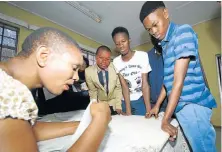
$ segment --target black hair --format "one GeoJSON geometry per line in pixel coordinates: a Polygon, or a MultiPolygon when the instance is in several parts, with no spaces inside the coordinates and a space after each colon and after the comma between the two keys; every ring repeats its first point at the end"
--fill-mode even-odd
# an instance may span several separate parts
{"type": "Polygon", "coordinates": [[[98,55],[99,51],[106,51],[111,53],[111,52],[110,48],[104,45],[103,45],[101,46],[100,46],[97,48],[96,55],[98,55]]]}
{"type": "Polygon", "coordinates": [[[47,47],[53,48],[53,51],[61,52],[65,52],[64,51],[63,47],[61,50],[61,46],[63,46],[67,44],[76,46],[78,49],[79,47],[76,41],[74,40],[69,36],[65,33],[57,29],[49,27],[42,27],[44,28],[40,28],[31,33],[24,41],[22,45],[22,51],[19,52],[17,56],[20,56],[27,57],[35,51],[40,45],[44,45],[47,47]]]}
{"type": "Polygon", "coordinates": [[[83,56],[83,60],[84,60],[86,64],[86,68],[89,67],[89,61],[87,57],[83,56]]]}
{"type": "Polygon", "coordinates": [[[114,38],[115,35],[119,33],[125,33],[128,37],[129,39],[129,34],[128,30],[124,27],[120,27],[122,26],[118,27],[117,27],[113,30],[111,36],[112,34],[112,38],[114,38]]]}
{"type": "Polygon", "coordinates": [[[150,35],[151,41],[154,46],[154,48],[158,53],[162,54],[162,47],[159,43],[161,40],[156,39],[154,36],[150,35]]]}
{"type": "Polygon", "coordinates": [[[148,1],[144,3],[141,9],[139,19],[140,17],[140,20],[143,24],[143,22],[146,17],[157,9],[160,8],[165,8],[165,3],[164,5],[163,1],[148,1]]]}

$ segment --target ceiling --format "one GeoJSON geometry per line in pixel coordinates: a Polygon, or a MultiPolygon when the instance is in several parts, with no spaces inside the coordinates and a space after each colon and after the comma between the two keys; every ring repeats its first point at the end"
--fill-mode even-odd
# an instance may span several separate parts
{"type": "MultiPolygon", "coordinates": [[[[148,34],[144,29],[139,19],[139,13],[142,6],[144,2],[138,1],[137,2],[133,1],[80,1],[79,3],[97,14],[102,18],[102,22],[98,23],[93,20],[77,10],[65,2],[59,1],[54,2],[50,1],[14,1],[9,3],[11,3],[17,6],[30,12],[45,18],[78,33],[95,41],[113,48],[114,44],[112,40],[111,33],[114,28],[118,26],[123,26],[127,28],[130,34],[131,40],[131,46],[135,47],[150,41],[148,34]]],[[[171,20],[177,23],[182,24],[186,23],[192,25],[193,25],[221,16],[221,7],[217,2],[213,1],[212,2],[208,1],[198,2],[188,1],[172,1],[170,2],[166,1],[165,4],[169,11],[171,20]]]]}

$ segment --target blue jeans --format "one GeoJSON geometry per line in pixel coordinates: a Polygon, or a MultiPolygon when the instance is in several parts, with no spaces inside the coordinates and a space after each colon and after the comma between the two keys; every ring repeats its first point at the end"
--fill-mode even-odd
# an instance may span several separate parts
{"type": "MultiPolygon", "coordinates": [[[[141,115],[145,116],[146,112],[146,109],[143,97],[141,96],[138,100],[134,100],[130,101],[132,115],[141,115]]],[[[122,101],[122,111],[125,112],[126,112],[126,108],[125,101],[122,101]]]]}
{"type": "Polygon", "coordinates": [[[176,113],[176,116],[178,120],[191,147],[193,151],[194,152],[216,152],[216,144],[215,146],[216,135],[215,131],[210,121],[212,114],[212,110],[209,108],[195,104],[188,104],[183,107],[180,111],[176,113]]]}

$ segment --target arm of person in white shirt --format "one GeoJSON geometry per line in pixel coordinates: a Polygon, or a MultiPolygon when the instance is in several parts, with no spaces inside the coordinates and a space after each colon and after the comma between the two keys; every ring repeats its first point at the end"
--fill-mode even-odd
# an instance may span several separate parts
{"type": "Polygon", "coordinates": [[[146,112],[145,117],[148,117],[148,115],[151,109],[150,98],[150,87],[148,81],[148,73],[152,70],[149,63],[149,58],[147,53],[143,52],[141,55],[141,57],[142,65],[141,63],[142,69],[142,90],[144,101],[146,108],[146,112]]]}
{"type": "Polygon", "coordinates": [[[150,87],[148,82],[147,77],[148,74],[146,73],[142,73],[142,90],[144,101],[146,108],[146,112],[145,116],[148,117],[148,115],[151,109],[150,98],[150,87]]]}
{"type": "Polygon", "coordinates": [[[122,87],[122,95],[123,93],[124,100],[126,107],[126,115],[132,115],[131,111],[130,98],[130,94],[127,82],[126,81],[121,74],[117,74],[119,75],[119,79],[122,87]]]}
{"type": "Polygon", "coordinates": [[[118,114],[122,114],[122,105],[121,107],[122,100],[121,102],[122,98],[123,95],[122,94],[122,89],[119,78],[117,78],[116,84],[114,92],[116,97],[115,96],[116,102],[116,111],[118,114]]]}

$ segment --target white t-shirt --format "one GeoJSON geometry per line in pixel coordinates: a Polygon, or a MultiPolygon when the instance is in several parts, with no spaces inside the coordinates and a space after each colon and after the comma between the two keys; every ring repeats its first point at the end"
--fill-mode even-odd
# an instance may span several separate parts
{"type": "Polygon", "coordinates": [[[148,73],[152,70],[151,69],[149,62],[148,54],[145,52],[140,51],[136,51],[134,55],[129,61],[125,62],[122,59],[121,55],[117,57],[113,60],[113,63],[116,69],[116,72],[121,74],[124,78],[127,81],[130,93],[130,100],[138,100],[142,95],[142,73],[148,73]]]}

